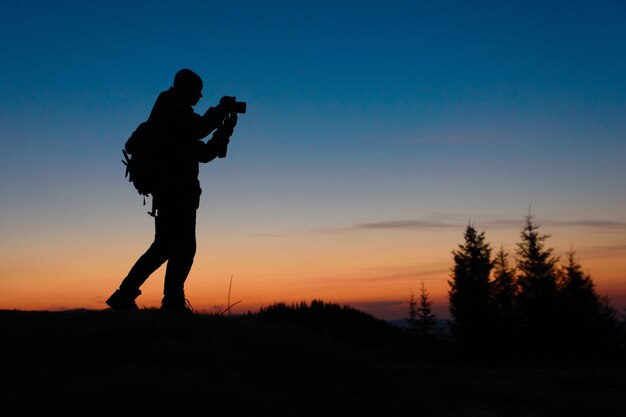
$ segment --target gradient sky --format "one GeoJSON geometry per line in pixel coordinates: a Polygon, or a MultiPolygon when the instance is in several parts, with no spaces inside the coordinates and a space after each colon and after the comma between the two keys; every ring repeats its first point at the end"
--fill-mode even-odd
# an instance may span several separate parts
{"type": "MultiPolygon", "coordinates": [[[[514,251],[529,205],[558,256],[574,248],[585,271],[591,273],[601,294],[608,294],[616,307],[626,306],[626,4],[622,1],[389,1],[385,2],[201,1],[3,1],[0,11],[0,308],[40,309],[99,308],[151,241],[154,226],[140,197],[124,179],[121,149],[130,134],[148,115],[158,94],[170,86],[176,70],[188,66],[204,78],[204,97],[195,109],[200,113],[227,94],[248,102],[248,114],[241,117],[227,157],[201,167],[203,194],[198,223],[198,253],[187,286],[187,296],[198,310],[225,305],[230,277],[234,275],[232,301],[243,300],[236,312],[275,302],[320,299],[352,305],[386,318],[401,318],[406,312],[406,299],[425,282],[440,316],[447,316],[447,293],[452,254],[470,220],[494,246],[514,251]]],[[[160,269],[145,285],[139,305],[159,306],[164,271],[160,269]]]]}

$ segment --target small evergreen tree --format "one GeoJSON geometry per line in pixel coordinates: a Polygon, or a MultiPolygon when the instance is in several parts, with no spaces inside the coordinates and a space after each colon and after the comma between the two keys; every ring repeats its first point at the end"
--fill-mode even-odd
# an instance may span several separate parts
{"type": "Polygon", "coordinates": [[[517,306],[520,322],[520,349],[533,360],[552,362],[558,354],[556,347],[560,338],[559,313],[562,311],[558,289],[558,271],[556,265],[559,260],[552,255],[554,249],[545,247],[545,242],[550,235],[540,235],[538,231],[539,227],[533,223],[533,217],[529,214],[526,218],[526,223],[521,232],[521,240],[518,244],[516,254],[519,290],[517,301],[517,306]]]}
{"type": "Polygon", "coordinates": [[[448,282],[450,286],[449,295],[451,319],[450,323],[453,334],[457,340],[468,347],[481,345],[487,342],[492,320],[489,277],[493,265],[491,259],[491,247],[485,240],[485,232],[477,233],[476,229],[470,224],[466,229],[464,235],[464,243],[459,245],[458,249],[453,251],[454,263],[451,278],[448,282]]]}
{"type": "Polygon", "coordinates": [[[574,251],[570,251],[567,255],[568,259],[566,264],[562,266],[561,279],[559,285],[564,308],[569,318],[581,324],[595,318],[600,314],[601,308],[601,301],[595,289],[594,283],[589,275],[583,273],[581,266],[576,260],[574,251]]]}
{"type": "Polygon", "coordinates": [[[415,331],[417,330],[417,321],[418,313],[417,302],[414,294],[412,290],[409,300],[407,302],[409,306],[408,316],[406,318],[407,323],[410,330],[415,331]]]}
{"type": "Polygon", "coordinates": [[[517,283],[514,269],[510,268],[508,261],[509,253],[505,251],[502,246],[495,256],[493,274],[493,280],[491,284],[492,292],[492,296],[497,317],[502,329],[508,332],[513,330],[515,317],[515,301],[517,293],[517,283]]]}
{"type": "Polygon", "coordinates": [[[420,301],[419,306],[417,309],[417,315],[416,328],[419,335],[425,337],[433,336],[436,332],[437,328],[437,322],[435,314],[432,311],[432,302],[430,301],[428,293],[422,280],[422,283],[420,293],[420,301]]]}
{"type": "Polygon", "coordinates": [[[564,335],[563,342],[568,344],[570,355],[568,359],[573,360],[592,355],[602,355],[606,356],[616,350],[619,343],[619,338],[616,311],[609,305],[608,298],[600,298],[590,275],[584,273],[579,263],[576,259],[574,250],[567,253],[567,263],[562,266],[560,288],[563,309],[562,326],[564,335]]]}

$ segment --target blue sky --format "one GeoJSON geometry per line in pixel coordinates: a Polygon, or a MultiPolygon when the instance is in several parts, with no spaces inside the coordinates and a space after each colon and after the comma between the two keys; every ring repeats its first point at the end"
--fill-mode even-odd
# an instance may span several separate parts
{"type": "MultiPolygon", "coordinates": [[[[590,221],[601,220],[619,226],[626,223],[626,169],[626,3],[619,1],[481,1],[297,2],[206,1],[152,2],[4,1],[0,7],[0,147],[0,217],[5,263],[13,263],[44,234],[70,236],[88,246],[89,236],[103,234],[112,242],[114,224],[133,225],[143,213],[140,200],[124,182],[120,150],[132,130],[147,117],[158,92],[168,88],[176,71],[186,66],[204,77],[204,97],[196,109],[201,112],[225,95],[234,95],[249,103],[249,113],[242,117],[227,160],[202,168],[203,208],[210,219],[232,219],[203,234],[207,241],[230,234],[242,237],[306,232],[298,241],[317,240],[306,233],[358,229],[358,224],[397,222],[384,233],[398,233],[398,225],[437,224],[444,217],[460,228],[472,218],[483,228],[500,221],[522,219],[531,203],[539,219],[549,225],[561,220],[586,225],[572,244],[585,250],[590,221]]],[[[463,232],[457,231],[442,257],[447,259],[463,232]]],[[[610,237],[612,248],[626,244],[618,235],[610,237]]],[[[518,232],[513,228],[508,246],[512,248],[518,232]]],[[[5,282],[15,278],[15,272],[5,272],[5,282]]],[[[376,240],[382,236],[369,235],[362,238],[376,240]]]]}

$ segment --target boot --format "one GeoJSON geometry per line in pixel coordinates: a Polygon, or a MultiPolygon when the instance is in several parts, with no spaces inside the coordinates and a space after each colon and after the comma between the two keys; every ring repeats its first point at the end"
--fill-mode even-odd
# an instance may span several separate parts
{"type": "Polygon", "coordinates": [[[183,293],[182,295],[173,297],[169,296],[165,296],[162,300],[161,311],[170,312],[174,312],[194,314],[194,310],[189,301],[185,297],[183,293]]]}
{"type": "Polygon", "coordinates": [[[118,289],[112,294],[106,302],[113,310],[138,310],[135,300],[141,293],[140,289],[132,290],[126,290],[118,289]]]}

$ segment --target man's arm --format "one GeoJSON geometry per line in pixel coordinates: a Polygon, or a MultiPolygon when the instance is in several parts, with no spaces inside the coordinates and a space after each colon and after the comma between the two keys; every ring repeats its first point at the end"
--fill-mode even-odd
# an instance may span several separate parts
{"type": "Polygon", "coordinates": [[[237,117],[236,113],[230,113],[224,120],[219,127],[214,133],[211,139],[205,143],[201,141],[198,141],[197,152],[199,162],[207,163],[219,156],[221,158],[226,157],[227,147],[237,122],[237,117]]]}
{"type": "Polygon", "coordinates": [[[197,151],[198,161],[203,163],[207,163],[211,161],[216,158],[229,143],[229,138],[222,139],[216,140],[215,136],[206,143],[202,141],[197,141],[197,151]]]}
{"type": "Polygon", "coordinates": [[[235,97],[225,96],[220,99],[219,105],[211,107],[205,112],[203,116],[200,116],[193,112],[194,120],[190,123],[192,127],[192,135],[193,139],[201,139],[205,137],[214,130],[220,127],[225,118],[230,114],[234,114],[237,109],[237,103],[235,97]]]}
{"type": "Polygon", "coordinates": [[[194,112],[190,116],[191,118],[186,125],[189,127],[189,136],[195,140],[202,139],[209,135],[214,130],[219,127],[227,113],[222,109],[218,106],[210,108],[201,116],[194,112]]]}

